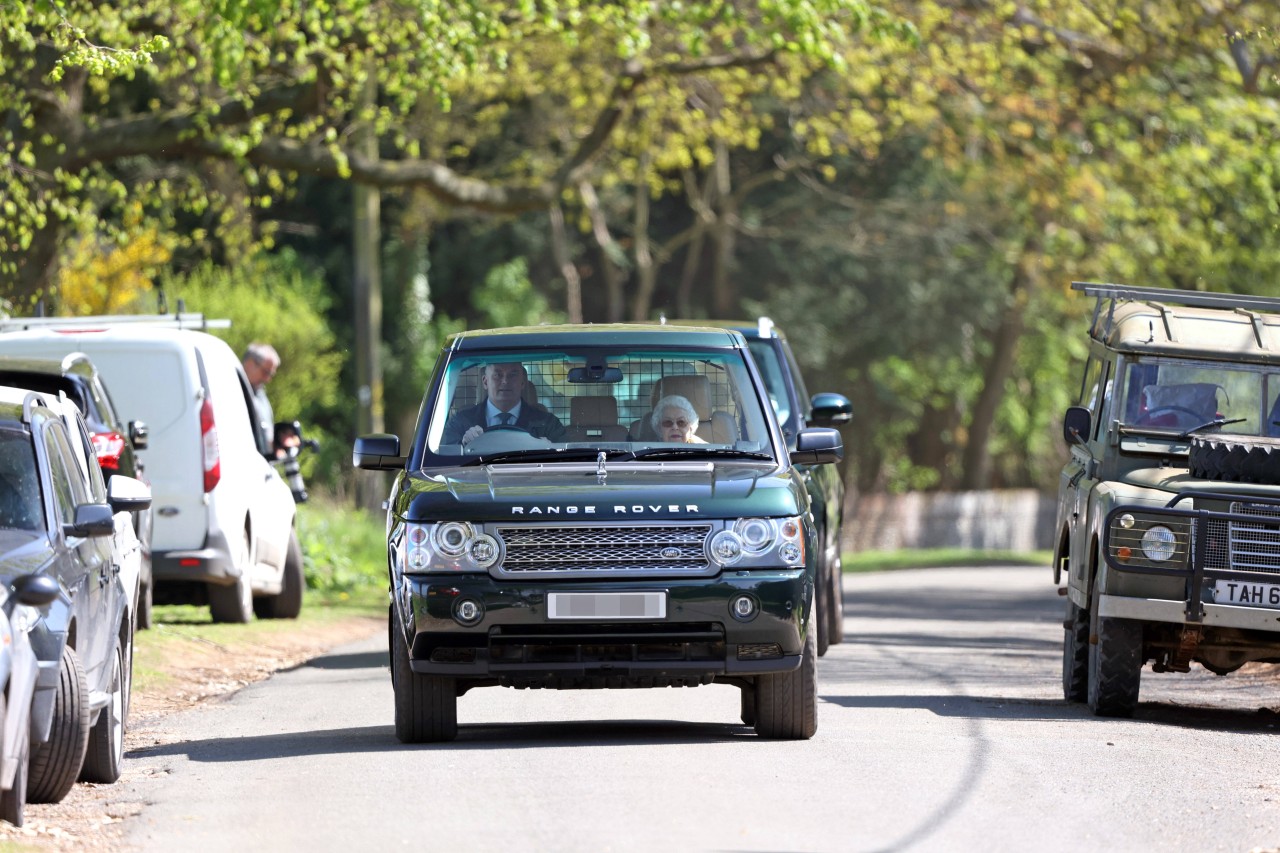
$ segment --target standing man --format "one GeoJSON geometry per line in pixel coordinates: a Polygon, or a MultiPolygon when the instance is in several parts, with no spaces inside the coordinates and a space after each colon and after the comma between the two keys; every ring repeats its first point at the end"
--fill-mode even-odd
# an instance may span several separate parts
{"type": "Polygon", "coordinates": [[[526,370],[520,362],[489,363],[482,372],[481,383],[486,392],[486,399],[475,406],[458,411],[445,425],[442,444],[467,444],[490,428],[503,427],[520,430],[554,442],[563,441],[566,427],[554,415],[540,407],[523,404],[523,391],[528,380],[526,370]]]}
{"type": "Polygon", "coordinates": [[[269,446],[273,446],[274,432],[274,413],[265,390],[266,384],[271,380],[279,366],[280,358],[277,352],[271,345],[260,342],[253,342],[248,345],[242,357],[242,365],[253,392],[257,418],[266,437],[269,446]]]}

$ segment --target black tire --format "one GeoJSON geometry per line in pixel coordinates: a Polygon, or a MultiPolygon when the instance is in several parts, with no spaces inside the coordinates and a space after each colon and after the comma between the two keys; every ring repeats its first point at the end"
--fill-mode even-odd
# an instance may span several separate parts
{"type": "Polygon", "coordinates": [[[83,765],[88,744],[89,728],[88,690],[84,672],[75,649],[65,645],[62,655],[59,673],[59,683],[54,697],[52,723],[48,740],[34,746],[31,753],[27,797],[30,803],[56,803],[61,801],[73,787],[83,765]]]}
{"type": "Polygon", "coordinates": [[[747,726],[754,726],[756,721],[755,698],[755,689],[754,685],[745,685],[740,688],[740,718],[743,724],[747,726]]]}
{"type": "Polygon", "coordinates": [[[1280,485],[1280,438],[1262,436],[1218,435],[1193,435],[1190,441],[1188,466],[1190,475],[1198,478],[1223,481],[1280,485]]]}
{"type": "Polygon", "coordinates": [[[820,573],[815,589],[814,602],[809,624],[816,635],[816,652],[819,657],[825,655],[829,647],[830,603],[829,583],[826,577],[820,573]]]}
{"type": "Polygon", "coordinates": [[[1143,635],[1141,622],[1111,617],[1098,617],[1096,642],[1089,646],[1088,705],[1096,716],[1111,717],[1131,717],[1138,703],[1141,673],[1144,660],[1142,648],[1143,635]]]}
{"type": "Polygon", "coordinates": [[[395,732],[398,739],[405,744],[450,741],[457,736],[457,696],[455,679],[437,676],[429,676],[413,672],[410,666],[409,652],[403,631],[398,624],[392,621],[390,631],[395,717],[395,732]]]}
{"type": "Polygon", "coordinates": [[[755,730],[758,736],[773,739],[810,739],[817,731],[816,694],[816,631],[812,630],[807,631],[800,667],[791,672],[761,675],[756,678],[755,695],[755,730]]]}
{"type": "Polygon", "coordinates": [[[154,592],[150,572],[144,572],[145,576],[141,581],[142,585],[139,592],[139,597],[136,615],[136,630],[150,630],[153,622],[153,614],[154,592]]]}
{"type": "Polygon", "coordinates": [[[1069,702],[1086,702],[1088,698],[1089,658],[1089,638],[1090,618],[1088,610],[1080,608],[1068,599],[1064,627],[1062,678],[1064,699],[1069,702]]]}
{"type": "MultiPolygon", "coordinates": [[[[12,786],[0,793],[0,818],[18,828],[24,825],[24,815],[28,786],[28,772],[30,757],[30,720],[20,730],[17,763],[12,786]]],[[[3,707],[4,697],[0,695],[0,707],[3,707]]]]}
{"type": "Polygon", "coordinates": [[[123,649],[118,641],[114,654],[111,682],[111,698],[107,705],[100,710],[98,720],[89,732],[87,751],[79,777],[82,781],[111,784],[119,779],[123,756],[123,742],[127,709],[126,693],[128,686],[123,649]]]}
{"type": "Polygon", "coordinates": [[[254,611],[259,618],[272,619],[297,619],[302,608],[305,585],[305,572],[302,551],[295,532],[291,530],[283,572],[281,592],[277,595],[257,598],[253,600],[254,611]]]}
{"type": "Polygon", "coordinates": [[[831,596],[828,611],[830,618],[828,637],[829,645],[837,645],[843,643],[845,638],[844,624],[843,574],[841,561],[837,558],[834,562],[829,561],[831,580],[831,596]]]}
{"type": "Polygon", "coordinates": [[[214,623],[244,624],[251,621],[254,613],[252,594],[249,588],[248,579],[242,576],[229,585],[208,584],[208,595],[211,617],[214,623]]]}

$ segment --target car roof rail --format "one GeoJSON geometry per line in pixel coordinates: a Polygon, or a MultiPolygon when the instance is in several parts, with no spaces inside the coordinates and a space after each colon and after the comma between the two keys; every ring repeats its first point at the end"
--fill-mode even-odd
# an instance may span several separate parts
{"type": "Polygon", "coordinates": [[[58,317],[12,317],[0,318],[0,332],[7,332],[39,329],[70,330],[74,329],[97,330],[119,326],[142,326],[201,331],[231,327],[231,319],[211,319],[200,313],[180,312],[175,314],[133,315],[105,315],[58,317]]]}
{"type": "Polygon", "coordinates": [[[1224,293],[1215,293],[1167,288],[1144,287],[1107,283],[1072,281],[1071,288],[1097,298],[1091,324],[1091,335],[1096,338],[1105,337],[1111,329],[1116,305],[1122,301],[1141,301],[1160,311],[1167,321],[1166,305],[1177,305],[1228,310],[1248,316],[1253,320],[1256,334],[1260,319],[1253,312],[1280,313],[1280,298],[1224,293]],[[1104,303],[1108,305],[1105,326],[1098,326],[1104,303]]]}

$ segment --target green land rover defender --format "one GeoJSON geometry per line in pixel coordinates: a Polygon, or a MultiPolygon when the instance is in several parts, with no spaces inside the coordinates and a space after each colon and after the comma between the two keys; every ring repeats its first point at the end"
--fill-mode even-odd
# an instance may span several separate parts
{"type": "Polygon", "coordinates": [[[1142,668],[1150,661],[1154,672],[1187,672],[1194,662],[1217,674],[1229,673],[1252,661],[1280,662],[1280,299],[1077,282],[1072,287],[1096,298],[1086,363],[1076,402],[1064,415],[1064,436],[1071,453],[1060,480],[1053,575],[1067,597],[1063,654],[1063,689],[1067,701],[1085,701],[1098,716],[1130,716],[1137,706],[1142,668]]]}
{"type": "Polygon", "coordinates": [[[358,437],[352,458],[358,469],[395,471],[388,507],[389,634],[397,737],[406,743],[449,740],[457,734],[457,697],[476,686],[566,689],[672,687],[727,683],[742,689],[742,721],[763,737],[804,739],[816,732],[815,633],[812,616],[819,545],[808,494],[797,466],[837,462],[843,452],[839,433],[829,428],[804,428],[789,449],[741,333],[724,329],[629,325],[535,327],[466,332],[448,338],[430,380],[412,442],[403,455],[397,435],[358,437]]]}

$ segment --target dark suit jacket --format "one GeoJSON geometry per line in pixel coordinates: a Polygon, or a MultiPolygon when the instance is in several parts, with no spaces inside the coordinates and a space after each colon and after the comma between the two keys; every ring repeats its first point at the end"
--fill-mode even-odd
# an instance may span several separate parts
{"type": "MultiPolygon", "coordinates": [[[[564,441],[565,428],[556,416],[525,402],[521,407],[520,414],[513,425],[525,430],[535,437],[543,437],[555,442],[564,441]]],[[[487,400],[473,406],[460,410],[447,422],[441,440],[442,444],[459,444],[463,435],[473,426],[486,426],[487,400]]]]}

